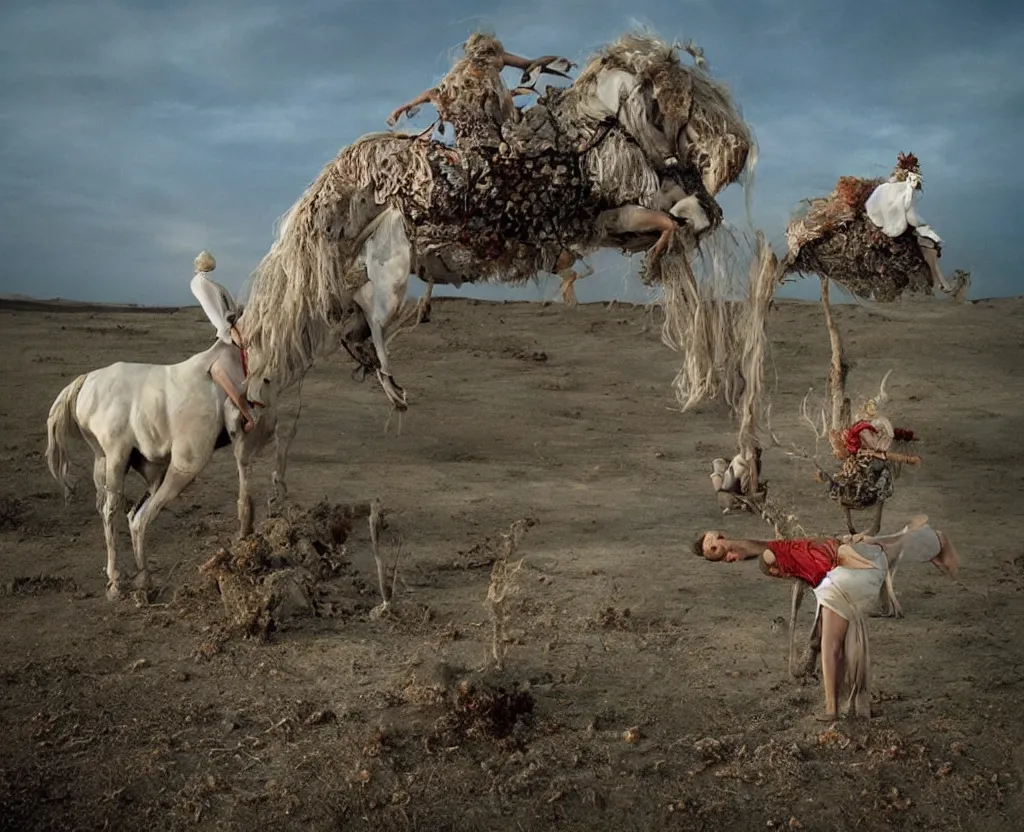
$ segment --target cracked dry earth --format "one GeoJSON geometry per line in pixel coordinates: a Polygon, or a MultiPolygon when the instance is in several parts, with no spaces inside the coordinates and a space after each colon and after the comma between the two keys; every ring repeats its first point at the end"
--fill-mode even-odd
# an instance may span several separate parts
{"type": "MultiPolygon", "coordinates": [[[[0,523],[0,828],[59,829],[678,830],[1008,830],[1021,818],[1024,545],[1021,299],[913,307],[910,323],[849,306],[836,310],[852,362],[851,393],[868,396],[890,367],[891,417],[919,434],[923,466],[902,476],[885,518],[890,529],[921,510],[956,540],[964,562],[960,586],[929,568],[901,569],[896,586],[907,618],[871,620],[874,719],[818,724],[820,690],[786,675],[787,583],[765,578],[752,564],[708,564],[690,554],[691,540],[705,527],[761,536],[767,528],[752,516],[718,515],[707,475],[711,459],[731,453],[734,430],[720,405],[676,413],[670,387],[679,358],[659,343],[656,317],[629,305],[546,306],[440,299],[429,321],[394,342],[394,364],[412,403],[399,435],[384,436],[386,402],[373,382],[357,383],[343,354],[322,362],[310,376],[288,476],[296,506],[381,500],[387,510],[384,557],[401,551],[393,610],[375,621],[376,580],[365,519],[356,519],[308,609],[283,617],[262,641],[231,630],[217,587],[198,568],[232,542],[236,475],[227,450],[154,524],[150,537],[158,592],[150,605],[104,600],[103,543],[82,449],[75,452],[84,488],[65,510],[43,459],[46,413],[57,392],[78,373],[118,360],[177,361],[207,345],[211,333],[199,309],[157,312],[38,306],[0,310],[3,376],[0,523]],[[501,535],[523,517],[536,521],[518,541],[498,631],[486,599],[501,535]],[[505,664],[493,666],[495,631],[505,664]]],[[[772,427],[783,442],[810,449],[814,440],[797,416],[809,387],[823,390],[829,344],[818,305],[782,301],[770,317],[772,427]]],[[[841,533],[841,514],[823,496],[808,462],[770,447],[763,462],[773,495],[790,506],[811,533],[841,533]]],[[[265,518],[270,469],[266,457],[255,468],[259,518],[265,518]]]]}

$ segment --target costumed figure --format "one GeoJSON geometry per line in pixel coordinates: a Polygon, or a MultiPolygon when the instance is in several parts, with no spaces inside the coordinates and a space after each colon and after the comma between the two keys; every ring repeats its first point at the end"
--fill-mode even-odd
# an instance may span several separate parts
{"type": "Polygon", "coordinates": [[[694,553],[711,561],[735,562],[758,557],[761,571],[772,577],[796,579],[813,588],[817,604],[814,629],[820,636],[822,679],[825,696],[825,711],[817,718],[828,721],[838,718],[840,696],[845,682],[849,689],[848,704],[850,715],[870,716],[870,655],[867,628],[867,614],[883,592],[891,592],[891,574],[899,563],[930,563],[953,577],[958,569],[957,553],[945,535],[929,526],[925,516],[914,517],[899,533],[880,538],[858,536],[847,538],[768,540],[730,539],[715,531],[706,532],[695,541],[694,553]]]}
{"type": "MultiPolygon", "coordinates": [[[[492,36],[480,32],[472,34],[463,46],[465,54],[439,83],[393,111],[386,123],[393,128],[402,115],[414,116],[422,104],[431,103],[437,109],[438,119],[420,135],[428,137],[436,126],[443,135],[445,122],[453,127],[456,147],[461,150],[494,150],[503,144],[503,128],[506,122],[520,118],[513,100],[514,92],[509,90],[501,75],[503,69],[510,67],[524,69],[524,79],[530,78],[534,84],[541,73],[569,78],[552,64],[569,69],[572,65],[568,60],[550,55],[533,61],[507,52],[500,41],[492,36]]],[[[515,93],[533,91],[531,87],[517,87],[515,93]]]]}
{"type": "Polygon", "coordinates": [[[761,461],[762,449],[758,446],[754,451],[754,471],[752,471],[748,458],[742,453],[738,453],[728,462],[723,458],[713,459],[710,477],[717,501],[724,514],[743,509],[751,510],[752,502],[765,495],[767,482],[761,479],[761,461]]]}
{"type": "Polygon", "coordinates": [[[939,267],[938,260],[941,255],[941,238],[917,215],[915,203],[923,187],[919,163],[916,155],[900,153],[895,167],[887,182],[878,185],[865,202],[864,210],[869,220],[891,238],[899,237],[910,228],[930,270],[934,289],[940,289],[948,294],[955,290],[946,280],[939,267]]]}
{"type": "Polygon", "coordinates": [[[556,274],[560,279],[560,292],[564,306],[574,308],[577,304],[577,298],[575,293],[574,284],[577,280],[593,275],[594,271],[588,262],[583,261],[584,270],[581,274],[573,268],[574,262],[564,267],[565,261],[569,259],[569,254],[562,258],[556,262],[556,274]]]}
{"type": "MultiPolygon", "coordinates": [[[[358,305],[376,353],[378,379],[395,406],[406,407],[406,396],[391,374],[386,331],[403,302],[410,273],[437,285],[487,281],[518,286],[544,272],[558,274],[603,246],[649,251],[658,264],[647,276],[667,287],[666,326],[675,341],[689,343],[689,299],[698,293],[690,264],[703,233],[721,223],[721,210],[713,196],[753,168],[753,138],[726,89],[698,67],[683,66],[675,47],[648,35],[628,34],[590,58],[571,87],[547,89],[542,100],[515,116],[499,74],[503,66],[524,66],[526,75],[538,74],[535,63],[508,54],[495,38],[479,34],[467,40],[466,55],[440,85],[420,98],[433,101],[456,128],[456,147],[398,132],[369,134],[341,150],[282,219],[274,245],[254,272],[246,307],[245,334],[254,376],[272,377],[282,390],[298,381],[327,344],[345,310],[358,305]],[[693,190],[663,183],[678,174],[693,190]]],[[[411,102],[395,112],[394,119],[419,104],[411,102]]]]}
{"type": "Polygon", "coordinates": [[[250,432],[255,425],[251,404],[245,396],[247,374],[246,355],[241,335],[236,325],[241,314],[231,295],[226,288],[211,279],[208,274],[216,268],[216,261],[208,251],[202,251],[194,261],[195,273],[190,284],[190,289],[199,302],[216,331],[216,338],[223,347],[217,351],[209,370],[210,376],[224,391],[240,412],[243,422],[243,431],[250,432]]]}
{"type": "Polygon", "coordinates": [[[826,484],[829,498],[837,502],[844,511],[849,532],[856,533],[852,518],[852,510],[875,509],[875,516],[868,534],[876,534],[880,529],[885,502],[893,495],[895,479],[899,476],[902,464],[920,464],[920,457],[903,452],[902,447],[919,439],[912,429],[894,427],[888,419],[878,414],[876,399],[869,399],[855,422],[847,428],[829,432],[829,440],[834,456],[843,464],[838,472],[830,474],[819,468],[815,479],[826,484]]]}
{"type": "Polygon", "coordinates": [[[901,153],[888,180],[842,176],[828,197],[806,200],[806,209],[791,221],[787,229],[788,254],[779,263],[778,280],[800,273],[813,274],[835,281],[857,296],[882,302],[893,302],[905,293],[931,294],[937,289],[961,299],[967,274],[958,272],[957,286],[947,280],[940,270],[941,238],[917,215],[915,203],[923,187],[919,161],[913,153],[901,153]]]}

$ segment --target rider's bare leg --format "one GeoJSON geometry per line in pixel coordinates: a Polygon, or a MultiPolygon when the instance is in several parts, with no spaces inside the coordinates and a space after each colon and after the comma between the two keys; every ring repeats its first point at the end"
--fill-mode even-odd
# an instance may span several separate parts
{"type": "Polygon", "coordinates": [[[253,415],[245,396],[241,393],[241,384],[233,378],[238,373],[232,373],[226,365],[224,358],[219,358],[211,365],[210,374],[212,378],[222,389],[238,409],[243,419],[243,430],[248,433],[255,425],[253,415]]]}

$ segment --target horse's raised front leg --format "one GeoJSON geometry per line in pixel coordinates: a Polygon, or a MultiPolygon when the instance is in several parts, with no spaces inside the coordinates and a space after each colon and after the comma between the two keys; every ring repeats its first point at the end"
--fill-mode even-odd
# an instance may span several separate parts
{"type": "Polygon", "coordinates": [[[294,414],[288,411],[279,415],[274,435],[275,447],[275,458],[272,476],[273,493],[268,501],[269,504],[282,504],[286,501],[288,492],[286,480],[288,457],[291,444],[295,437],[302,406],[301,397],[301,390],[302,380],[298,385],[298,404],[294,414]]]}
{"type": "Polygon", "coordinates": [[[412,263],[412,248],[404,229],[404,217],[398,212],[390,208],[365,244],[365,259],[368,281],[355,293],[355,299],[365,314],[379,362],[378,379],[395,408],[405,411],[408,407],[405,393],[392,376],[384,333],[385,327],[404,302],[412,263]]]}
{"type": "Polygon", "coordinates": [[[239,525],[238,535],[240,539],[251,535],[253,531],[253,503],[249,490],[249,478],[253,453],[252,444],[245,441],[248,435],[241,433],[234,442],[234,449],[239,482],[238,498],[237,502],[239,525]]]}
{"type": "Polygon", "coordinates": [[[669,208],[669,213],[673,216],[688,222],[696,235],[710,227],[712,223],[706,212],[702,208],[698,199],[695,195],[689,195],[681,198],[669,208]]]}

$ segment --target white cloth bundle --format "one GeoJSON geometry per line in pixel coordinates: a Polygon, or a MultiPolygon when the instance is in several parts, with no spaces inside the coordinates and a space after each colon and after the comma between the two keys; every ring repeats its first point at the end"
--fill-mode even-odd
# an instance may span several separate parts
{"type": "Polygon", "coordinates": [[[928,238],[939,244],[942,239],[916,214],[915,203],[919,193],[916,187],[915,177],[909,177],[903,181],[890,181],[877,186],[865,203],[865,212],[869,219],[888,236],[895,238],[904,233],[908,227],[913,227],[918,235],[928,238]]]}

